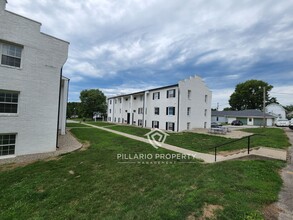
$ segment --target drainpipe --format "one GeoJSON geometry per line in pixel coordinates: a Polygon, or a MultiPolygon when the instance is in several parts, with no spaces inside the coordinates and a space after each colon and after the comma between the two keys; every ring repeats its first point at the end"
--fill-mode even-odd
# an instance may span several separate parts
{"type": "Polygon", "coordinates": [[[58,109],[57,124],[56,140],[56,148],[59,148],[58,144],[59,136],[58,138],[59,130],[59,124],[60,110],[61,94],[62,78],[62,72],[63,68],[61,68],[60,73],[60,77],[59,90],[59,94],[58,109]]]}
{"type": "Polygon", "coordinates": [[[177,132],[179,132],[179,112],[180,114],[179,108],[180,104],[179,106],[180,96],[180,90],[178,85],[178,103],[177,116],[177,132]]]}

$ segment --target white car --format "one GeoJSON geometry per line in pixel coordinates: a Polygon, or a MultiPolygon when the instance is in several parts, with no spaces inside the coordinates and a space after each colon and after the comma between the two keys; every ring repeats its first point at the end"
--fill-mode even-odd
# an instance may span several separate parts
{"type": "Polygon", "coordinates": [[[275,123],[276,126],[279,127],[288,127],[290,124],[289,120],[285,119],[279,119],[281,120],[277,120],[275,123]]]}

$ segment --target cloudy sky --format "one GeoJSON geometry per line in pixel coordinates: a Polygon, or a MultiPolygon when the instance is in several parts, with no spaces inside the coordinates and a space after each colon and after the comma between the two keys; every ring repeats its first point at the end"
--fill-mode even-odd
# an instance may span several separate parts
{"type": "Polygon", "coordinates": [[[108,96],[142,90],[176,83],[181,80],[195,74],[201,76],[213,92],[213,108],[219,103],[220,108],[228,106],[228,100],[237,83],[243,82],[249,79],[257,79],[266,81],[274,86],[271,96],[275,96],[282,105],[293,104],[293,0],[237,0],[170,0],[67,0],[8,0],[7,10],[29,17],[42,23],[42,32],[61,38],[70,42],[69,58],[64,68],[64,75],[71,79],[69,101],[79,101],[79,92],[84,89],[93,88],[99,88],[108,96]]]}

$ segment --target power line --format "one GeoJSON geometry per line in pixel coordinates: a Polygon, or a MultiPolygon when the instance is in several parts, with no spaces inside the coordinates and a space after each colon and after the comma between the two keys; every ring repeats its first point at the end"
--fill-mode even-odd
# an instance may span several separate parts
{"type": "Polygon", "coordinates": [[[269,93],[278,94],[291,95],[293,95],[293,93],[281,93],[275,92],[271,92],[269,93]]]}

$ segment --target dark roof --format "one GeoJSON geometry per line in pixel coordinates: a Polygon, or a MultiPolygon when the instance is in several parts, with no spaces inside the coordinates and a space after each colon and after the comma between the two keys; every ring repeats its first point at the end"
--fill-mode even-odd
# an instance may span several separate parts
{"type": "MultiPolygon", "coordinates": [[[[229,117],[227,116],[234,117],[249,117],[262,118],[263,116],[263,112],[259,110],[244,110],[240,111],[212,111],[212,116],[225,117],[229,117]]],[[[275,117],[271,115],[266,113],[266,118],[275,118],[275,117]]]]}
{"type": "Polygon", "coordinates": [[[148,91],[154,91],[162,89],[165,89],[173,87],[178,87],[178,84],[172,84],[174,85],[165,86],[151,89],[137,92],[128,94],[119,95],[107,98],[110,99],[116,98],[120,97],[134,95],[144,93],[148,91]]]}

